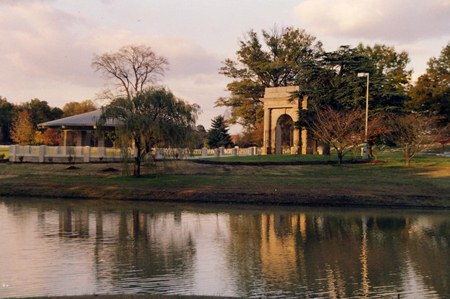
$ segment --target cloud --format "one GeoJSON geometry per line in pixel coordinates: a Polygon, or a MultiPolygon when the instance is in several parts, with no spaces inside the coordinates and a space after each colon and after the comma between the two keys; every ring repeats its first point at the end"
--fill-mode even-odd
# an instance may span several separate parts
{"type": "Polygon", "coordinates": [[[295,14],[299,19],[309,30],[326,35],[337,35],[354,38],[380,39],[393,41],[412,42],[418,40],[444,36],[449,34],[450,22],[450,0],[444,0],[320,0],[303,0],[295,9],[295,14]]]}
{"type": "Polygon", "coordinates": [[[80,44],[77,35],[87,29],[87,25],[83,20],[61,11],[53,9],[42,3],[33,2],[22,5],[15,5],[0,11],[0,35],[3,41],[0,46],[1,55],[0,62],[3,67],[1,78],[3,82],[9,81],[13,84],[18,83],[32,85],[36,82],[46,80],[63,82],[67,81],[84,85],[91,85],[92,82],[89,77],[90,70],[86,69],[84,65],[89,65],[92,53],[80,44]]]}
{"type": "MultiPolygon", "coordinates": [[[[0,64],[2,68],[0,75],[0,94],[14,101],[21,101],[36,97],[62,107],[64,102],[94,97],[105,88],[107,81],[90,67],[94,54],[117,51],[122,46],[132,44],[143,44],[151,46],[157,54],[166,56],[170,63],[170,69],[163,80],[162,84],[176,83],[174,87],[184,91],[182,81],[191,82],[199,89],[212,90],[211,86],[217,86],[216,78],[221,59],[192,41],[174,36],[154,36],[139,34],[120,28],[107,28],[100,26],[93,20],[83,18],[78,14],[74,14],[57,9],[44,1],[22,0],[23,4],[7,5],[0,4],[0,34],[2,41],[0,45],[0,64]]],[[[195,100],[193,90],[182,93],[186,99],[195,100]]],[[[204,102],[198,104],[205,106],[204,102]]]]}

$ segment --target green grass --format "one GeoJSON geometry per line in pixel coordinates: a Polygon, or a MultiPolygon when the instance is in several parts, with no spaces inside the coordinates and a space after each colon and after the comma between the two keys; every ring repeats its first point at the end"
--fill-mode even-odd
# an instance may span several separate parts
{"type": "MultiPolygon", "coordinates": [[[[227,162],[233,163],[237,162],[244,163],[256,163],[254,164],[263,163],[285,163],[308,162],[320,162],[337,161],[337,155],[333,154],[329,156],[315,155],[269,155],[247,156],[236,156],[228,157],[210,158],[206,160],[209,161],[220,162],[229,163],[227,162]]],[[[354,157],[350,154],[348,154],[344,157],[344,161],[355,160],[361,159],[359,157],[354,157]]]]}
{"type": "Polygon", "coordinates": [[[250,193],[258,201],[287,200],[294,203],[300,203],[309,198],[317,198],[324,199],[326,204],[334,203],[335,198],[353,198],[351,204],[388,204],[450,207],[450,159],[429,155],[420,155],[413,159],[410,169],[405,166],[400,152],[391,152],[380,155],[380,159],[385,162],[371,163],[343,164],[261,165],[262,162],[326,161],[329,157],[303,155],[299,156],[263,156],[222,158],[218,161],[246,162],[246,165],[222,164],[200,164],[189,161],[162,161],[142,167],[143,177],[138,179],[122,175],[120,171],[114,172],[104,172],[108,168],[121,169],[122,164],[76,164],[77,169],[68,170],[69,165],[57,164],[3,164],[0,168],[0,195],[8,195],[21,194],[29,196],[47,196],[131,199],[141,199],[150,198],[164,200],[189,198],[190,194],[204,194],[211,201],[215,201],[219,194],[228,194],[230,201],[246,199],[250,193]]]}

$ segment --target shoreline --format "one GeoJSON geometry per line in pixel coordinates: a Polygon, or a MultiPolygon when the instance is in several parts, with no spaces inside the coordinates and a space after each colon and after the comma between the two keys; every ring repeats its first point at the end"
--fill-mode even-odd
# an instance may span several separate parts
{"type": "Polygon", "coordinates": [[[437,160],[424,157],[423,167],[407,168],[392,163],[351,163],[338,166],[334,164],[280,165],[246,165],[207,163],[207,164],[189,161],[172,161],[160,162],[143,168],[143,177],[137,178],[121,175],[120,165],[111,163],[97,164],[14,164],[10,163],[0,164],[0,197],[13,197],[135,201],[146,202],[240,204],[284,206],[292,205],[307,206],[340,207],[422,208],[431,209],[450,209],[450,168],[447,161],[442,159],[442,165],[435,166],[437,160]]]}
{"type": "Polygon", "coordinates": [[[410,195],[402,196],[382,196],[370,194],[364,195],[325,195],[310,193],[306,194],[282,192],[212,192],[185,190],[169,191],[142,190],[132,194],[116,190],[111,194],[105,194],[110,190],[98,188],[94,190],[84,190],[79,192],[71,187],[66,188],[59,186],[58,192],[54,192],[50,189],[35,188],[31,189],[16,186],[7,190],[0,190],[0,197],[11,198],[15,197],[20,198],[46,199],[97,200],[176,203],[231,205],[284,206],[324,207],[343,208],[381,208],[404,209],[421,209],[450,210],[450,205],[441,202],[443,198],[430,196],[426,197],[410,195]]]}

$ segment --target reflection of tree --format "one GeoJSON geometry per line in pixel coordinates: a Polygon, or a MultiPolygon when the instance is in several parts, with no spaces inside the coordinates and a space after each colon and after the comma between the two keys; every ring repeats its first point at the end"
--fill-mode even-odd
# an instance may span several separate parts
{"type": "Polygon", "coordinates": [[[230,228],[230,238],[226,252],[229,265],[229,271],[233,273],[237,276],[235,280],[238,293],[243,296],[254,293],[259,293],[264,294],[263,283],[261,273],[260,253],[261,241],[261,234],[260,230],[261,224],[261,220],[258,214],[236,214],[232,213],[229,218],[230,228]]]}
{"type": "Polygon", "coordinates": [[[410,220],[410,224],[406,232],[407,236],[406,243],[407,253],[412,267],[421,278],[423,282],[430,290],[435,290],[438,294],[450,296],[450,279],[449,275],[450,263],[450,257],[449,253],[450,249],[450,222],[448,217],[429,217],[419,217],[410,220]]]}
{"type": "MultiPolygon", "coordinates": [[[[420,291],[427,290],[438,297],[446,297],[450,291],[449,279],[450,257],[450,224],[448,213],[442,212],[436,213],[392,212],[388,211],[342,212],[317,210],[313,212],[292,212],[288,211],[270,212],[250,211],[226,212],[230,230],[219,237],[227,243],[226,251],[229,272],[236,284],[236,295],[246,297],[271,295],[301,297],[373,297],[381,292],[392,293],[408,292],[411,287],[415,287],[420,291]]],[[[193,285],[193,277],[189,274],[196,272],[196,246],[203,243],[196,240],[202,230],[204,212],[191,212],[191,219],[178,209],[138,208],[131,206],[113,208],[79,202],[49,202],[36,201],[23,203],[13,200],[2,203],[10,213],[19,216],[32,211],[41,238],[54,238],[64,251],[80,245],[79,252],[86,253],[87,260],[92,256],[97,283],[112,291],[130,287],[130,281],[135,282],[142,291],[147,287],[155,292],[172,290],[179,285],[193,285]]],[[[17,218],[19,228],[29,227],[30,221],[23,218],[17,218]]],[[[210,218],[215,211],[205,214],[210,218]]]]}
{"type": "Polygon", "coordinates": [[[404,270],[414,261],[415,274],[424,277],[422,282],[444,294],[448,289],[448,273],[433,273],[433,267],[445,272],[446,267],[440,267],[439,263],[448,263],[448,239],[444,233],[449,231],[448,222],[442,227],[429,228],[429,232],[441,232],[427,235],[427,230],[418,229],[421,235],[412,237],[410,232],[413,219],[400,216],[371,216],[361,217],[360,215],[303,213],[295,214],[268,213],[260,215],[233,215],[230,220],[231,238],[228,250],[230,267],[238,274],[237,280],[240,295],[275,294],[321,296],[333,298],[356,296],[369,297],[385,287],[388,292],[408,291],[403,288],[405,277],[404,270]],[[404,252],[409,252],[407,257],[404,252]],[[431,254],[434,258],[430,261],[431,254]]]}
{"type": "MultiPolygon", "coordinates": [[[[160,283],[160,287],[169,289],[178,283],[190,284],[186,277],[186,273],[194,268],[195,248],[195,242],[190,233],[182,229],[183,223],[182,215],[178,210],[174,213],[158,213],[146,212],[136,209],[122,209],[118,212],[107,210],[101,207],[87,207],[82,204],[77,206],[68,204],[67,205],[55,206],[52,210],[56,209],[58,224],[58,236],[64,240],[82,237],[79,241],[88,244],[93,244],[93,253],[96,275],[99,280],[106,277],[112,281],[120,283],[123,279],[135,279],[135,281],[162,276],[166,277],[160,283]],[[90,227],[90,219],[94,220],[95,226],[90,227]],[[91,228],[95,228],[95,232],[90,233],[91,228]],[[95,243],[88,238],[95,238],[95,243]]],[[[44,236],[54,237],[46,231],[51,229],[45,221],[51,221],[50,217],[46,217],[49,211],[48,207],[42,207],[38,213],[38,221],[43,227],[44,236]]]]}
{"type": "Polygon", "coordinates": [[[119,281],[122,279],[138,276],[142,278],[150,278],[163,275],[170,275],[174,281],[165,280],[166,283],[173,283],[177,280],[183,279],[185,272],[192,269],[194,261],[195,251],[195,245],[190,233],[179,233],[181,229],[170,215],[160,215],[148,213],[144,213],[137,210],[129,212],[121,212],[120,217],[117,243],[115,253],[112,262],[116,271],[113,275],[113,279],[119,281]]]}

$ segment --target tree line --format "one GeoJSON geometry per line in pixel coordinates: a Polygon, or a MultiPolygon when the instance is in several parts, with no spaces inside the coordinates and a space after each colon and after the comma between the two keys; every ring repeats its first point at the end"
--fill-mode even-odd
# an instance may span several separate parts
{"type": "Polygon", "coordinates": [[[413,85],[411,77],[413,71],[408,68],[409,56],[406,51],[396,51],[393,47],[381,44],[376,44],[372,46],[361,44],[355,47],[344,45],[333,51],[325,51],[321,42],[304,30],[290,27],[262,31],[261,35],[251,29],[240,42],[235,59],[225,59],[219,72],[232,80],[227,86],[230,96],[221,98],[216,101],[216,106],[228,107],[232,112],[228,124],[239,124],[244,127],[243,140],[258,145],[262,145],[263,115],[263,105],[261,101],[266,87],[299,86],[299,91],[291,97],[308,98],[308,108],[299,110],[299,120],[295,126],[309,129],[315,139],[333,147],[341,159],[344,153],[364,141],[361,135],[364,118],[366,82],[365,78],[359,78],[358,74],[363,73],[370,77],[369,96],[369,130],[367,138],[370,150],[385,143],[402,147],[407,163],[424,145],[438,141],[445,143],[449,141],[448,125],[450,121],[450,42],[443,48],[439,57],[430,58],[426,71],[413,85]]]}
{"type": "MultiPolygon", "coordinates": [[[[117,144],[127,146],[132,143],[135,149],[134,175],[139,177],[141,161],[150,154],[153,147],[170,146],[197,146],[207,144],[212,147],[233,145],[226,126],[237,123],[245,128],[239,142],[249,145],[261,145],[262,140],[263,120],[262,98],[266,87],[299,86],[299,91],[291,97],[308,98],[309,109],[299,110],[300,121],[295,126],[309,128],[316,138],[334,147],[340,158],[354,145],[360,142],[361,112],[365,106],[364,93],[366,82],[357,76],[359,72],[370,75],[370,141],[372,148],[378,144],[393,142],[404,147],[405,156],[412,157],[416,153],[413,144],[423,144],[422,135],[431,131],[430,126],[436,124],[443,128],[449,124],[449,88],[450,43],[443,49],[439,57],[430,59],[426,73],[413,85],[411,81],[412,70],[408,69],[409,57],[406,51],[398,52],[392,47],[379,44],[372,46],[359,44],[356,48],[344,45],[333,51],[324,51],[322,43],[302,29],[288,27],[262,31],[262,38],[252,29],[241,42],[235,59],[226,59],[218,72],[232,79],[227,86],[230,96],[217,99],[215,105],[231,108],[231,118],[216,117],[212,122],[212,128],[207,133],[203,126],[194,126],[200,108],[175,96],[168,88],[156,85],[170,65],[166,58],[156,54],[149,46],[125,46],[117,51],[94,56],[91,66],[112,84],[103,94],[110,102],[102,107],[103,115],[99,122],[100,129],[109,117],[117,120],[116,134],[117,144]],[[418,134],[414,129],[419,121],[424,122],[430,118],[434,120],[418,134]],[[414,140],[404,141],[406,132],[410,133],[414,140]],[[337,130],[338,126],[346,122],[352,124],[337,130]]],[[[51,143],[50,138],[45,138],[36,130],[39,123],[69,115],[71,110],[75,114],[97,109],[92,103],[69,103],[61,109],[49,107],[47,102],[36,99],[21,105],[13,105],[1,97],[0,102],[0,141],[34,144],[51,143]]],[[[446,140],[448,133],[440,139],[446,140]]]]}
{"type": "Polygon", "coordinates": [[[0,144],[9,144],[11,143],[36,145],[40,144],[53,145],[59,144],[60,138],[59,131],[50,129],[45,131],[38,131],[38,124],[49,121],[82,113],[92,111],[99,108],[90,100],[86,100],[79,102],[69,102],[64,105],[62,109],[57,107],[51,107],[47,102],[36,98],[21,104],[15,104],[10,102],[5,98],[0,96],[0,144]]]}

